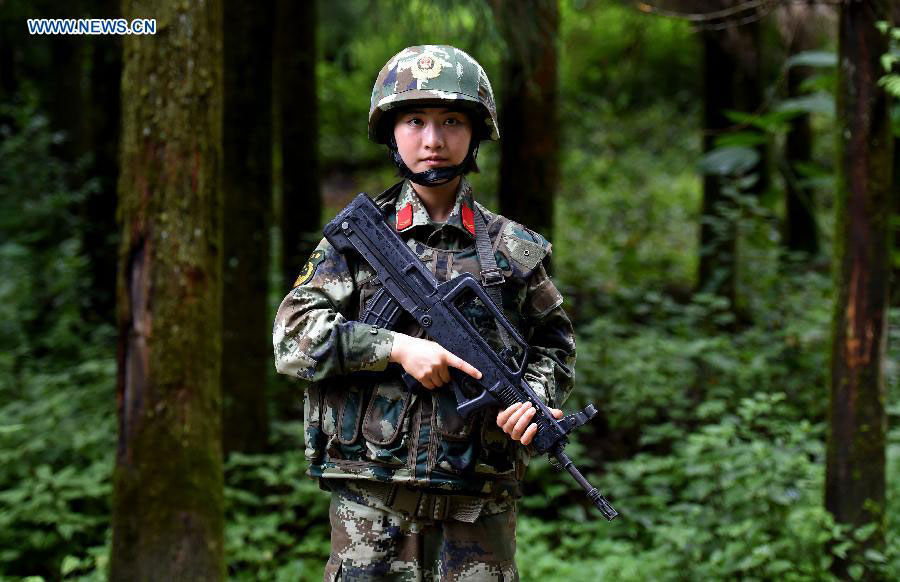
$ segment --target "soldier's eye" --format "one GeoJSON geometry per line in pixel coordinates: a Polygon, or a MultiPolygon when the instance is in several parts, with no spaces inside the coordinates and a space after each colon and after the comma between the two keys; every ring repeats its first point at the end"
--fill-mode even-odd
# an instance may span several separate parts
{"type": "Polygon", "coordinates": [[[419,126],[423,125],[423,121],[419,118],[417,117],[413,117],[408,120],[408,123],[412,125],[419,126]]]}

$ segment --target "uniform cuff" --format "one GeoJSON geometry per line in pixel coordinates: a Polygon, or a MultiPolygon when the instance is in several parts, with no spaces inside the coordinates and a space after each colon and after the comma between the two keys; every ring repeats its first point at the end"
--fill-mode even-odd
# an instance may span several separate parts
{"type": "Polygon", "coordinates": [[[359,362],[361,371],[384,371],[389,363],[394,339],[394,332],[367,324],[357,323],[354,330],[354,336],[355,351],[361,355],[359,362]]]}

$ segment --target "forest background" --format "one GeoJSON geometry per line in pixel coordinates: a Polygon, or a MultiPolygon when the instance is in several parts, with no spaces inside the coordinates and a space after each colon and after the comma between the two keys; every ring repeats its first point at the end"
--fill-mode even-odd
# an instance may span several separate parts
{"type": "MultiPolygon", "coordinates": [[[[120,552],[141,558],[141,547],[113,538],[114,528],[159,531],[156,548],[183,543],[161,517],[189,497],[209,511],[202,542],[213,549],[212,565],[180,565],[204,579],[319,580],[328,552],[328,496],[304,475],[301,384],[273,373],[270,333],[273,314],[328,220],[358,191],[377,193],[396,180],[384,149],[366,141],[365,125],[372,82],[384,62],[404,45],[449,44],[468,50],[486,68],[498,96],[504,143],[483,145],[473,182],[480,201],[541,231],[554,243],[553,274],[578,331],[577,389],[565,410],[597,402],[601,415],[572,443],[572,455],[623,515],[611,524],[599,519],[575,484],[540,458],[529,467],[519,518],[517,559],[523,580],[767,580],[900,579],[900,311],[875,304],[874,321],[888,322],[856,398],[872,402],[859,450],[838,446],[846,434],[829,431],[829,402],[841,402],[832,352],[846,290],[847,231],[843,131],[838,13],[871,4],[884,18],[869,19],[879,70],[859,108],[890,115],[893,136],[900,136],[896,67],[900,34],[888,23],[888,2],[630,2],[609,0],[259,3],[123,3],[83,0],[68,5],[2,0],[0,9],[0,580],[125,580],[120,552]],[[184,472],[180,442],[132,433],[123,401],[136,291],[141,289],[132,246],[143,221],[171,228],[173,240],[221,249],[205,279],[223,301],[181,311],[161,294],[153,309],[174,311],[170,325],[195,326],[203,341],[153,345],[169,354],[155,380],[199,368],[196,388],[217,419],[195,443],[208,454],[184,472]],[[171,143],[208,139],[205,158],[184,157],[205,184],[208,205],[181,206],[179,190],[149,218],[135,207],[141,159],[135,136],[153,130],[171,143]],[[160,32],[141,38],[27,35],[25,18],[116,17],[158,18],[160,32]],[[858,481],[887,484],[882,493],[850,499],[856,510],[825,494],[827,469],[843,449],[851,451],[858,481]],[[198,101],[187,91],[166,96],[157,80],[183,79],[187,60],[209,84],[198,101]],[[205,207],[221,209],[223,236],[207,246],[194,221],[205,207]],[[151,461],[130,476],[126,460],[136,450],[151,461]]],[[[898,181],[884,185],[881,206],[869,206],[874,254],[891,260],[872,263],[866,289],[879,297],[893,269],[894,305],[898,300],[898,181]]],[[[146,426],[174,423],[172,393],[147,391],[146,426]]],[[[884,140],[880,149],[860,151],[874,173],[896,164],[884,140]]],[[[865,56],[844,54],[858,70],[865,56]]]]}

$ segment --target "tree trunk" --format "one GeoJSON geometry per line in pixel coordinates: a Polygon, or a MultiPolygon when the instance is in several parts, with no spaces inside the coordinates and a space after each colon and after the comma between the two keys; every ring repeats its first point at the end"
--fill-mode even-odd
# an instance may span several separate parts
{"type": "MultiPolygon", "coordinates": [[[[893,230],[892,277],[891,302],[893,307],[900,307],[900,170],[900,136],[896,132],[896,121],[894,121],[895,133],[893,141],[894,150],[893,196],[894,203],[893,208],[893,230]]],[[[900,2],[894,2],[892,9],[892,19],[894,27],[900,27],[900,2]]],[[[894,115],[898,114],[899,104],[894,102],[894,115]]],[[[900,67],[895,66],[894,70],[900,73],[900,67]]]]}
{"type": "MultiPolygon", "coordinates": [[[[887,308],[889,296],[889,219],[891,207],[892,141],[886,92],[876,84],[883,71],[878,59],[887,49],[887,39],[875,29],[875,23],[889,17],[887,0],[852,2],[841,6],[839,29],[839,58],[837,108],[839,156],[837,181],[835,259],[837,292],[834,306],[831,369],[830,431],[827,446],[825,504],[837,522],[855,527],[875,523],[875,533],[849,550],[846,559],[835,558],[832,571],[841,579],[849,580],[848,568],[855,563],[865,563],[864,551],[884,548],[885,460],[885,391],[883,371],[887,337],[887,308]]],[[[879,574],[867,565],[862,579],[879,580],[879,574]]]]}
{"type": "Polygon", "coordinates": [[[321,220],[322,208],[318,154],[318,111],[315,69],[316,41],[316,2],[294,2],[290,0],[277,0],[276,47],[277,125],[280,129],[281,173],[281,214],[280,219],[282,242],[282,288],[285,293],[291,288],[300,268],[321,238],[321,220]]]}
{"type": "MultiPolygon", "coordinates": [[[[96,192],[89,192],[81,207],[83,222],[82,245],[89,262],[92,283],[86,316],[111,324],[115,319],[116,264],[118,239],[116,229],[116,190],[119,170],[118,161],[121,110],[120,106],[122,66],[122,38],[117,36],[90,36],[91,60],[88,137],[93,158],[90,175],[98,181],[99,187],[96,192]]],[[[121,13],[118,0],[97,0],[92,3],[91,16],[99,18],[119,18],[121,13]]]]}
{"type": "Polygon", "coordinates": [[[894,171],[892,192],[894,201],[893,208],[893,251],[891,257],[891,273],[892,277],[891,300],[892,307],[900,307],[900,170],[900,139],[896,135],[893,139],[894,154],[893,152],[893,165],[894,171]]]}
{"type": "MultiPolygon", "coordinates": [[[[812,134],[809,114],[805,113],[792,119],[786,138],[785,149],[784,173],[786,186],[785,207],[784,243],[788,250],[802,252],[814,257],[819,252],[818,231],[815,215],[815,190],[808,185],[801,184],[803,179],[797,168],[803,164],[810,163],[812,158],[812,134]]],[[[794,35],[789,41],[787,53],[789,57],[804,51],[809,50],[812,46],[807,28],[811,14],[809,7],[788,5],[785,9],[792,20],[794,35]]],[[[794,66],[787,71],[787,92],[789,98],[799,97],[801,93],[801,85],[810,75],[810,67],[794,66]]]]}
{"type": "MultiPolygon", "coordinates": [[[[47,91],[45,95],[51,127],[55,131],[63,131],[65,135],[63,140],[54,146],[54,152],[62,159],[70,164],[78,160],[87,150],[87,132],[84,113],[86,102],[82,82],[86,69],[84,65],[86,44],[83,37],[75,35],[58,35],[50,37],[51,70],[47,72],[47,91]]],[[[73,187],[80,185],[82,179],[81,175],[71,175],[68,180],[73,187]]]]}
{"type": "Polygon", "coordinates": [[[225,0],[224,7],[224,161],[224,258],[223,277],[227,300],[223,305],[223,444],[225,451],[260,452],[266,448],[268,432],[266,385],[271,359],[271,315],[268,303],[268,283],[270,259],[269,236],[272,218],[272,134],[271,130],[272,44],[266,41],[273,36],[274,2],[252,4],[239,0],[225,0]]]}
{"type": "MultiPolygon", "coordinates": [[[[733,307],[736,301],[736,225],[726,216],[733,205],[722,193],[722,176],[706,173],[703,178],[703,191],[700,234],[700,250],[698,290],[711,292],[727,297],[733,307]]],[[[734,87],[730,78],[735,65],[734,60],[720,40],[720,32],[704,31],[702,35],[704,52],[703,85],[703,119],[704,125],[703,152],[711,152],[715,147],[715,139],[732,125],[724,112],[735,107],[734,87]]]]}
{"type": "Polygon", "coordinates": [[[114,481],[110,575],[111,581],[220,580],[224,577],[220,359],[221,355],[222,173],[222,3],[216,0],[203,3],[143,2],[125,0],[123,18],[155,17],[158,28],[156,36],[124,36],[123,105],[119,217],[122,231],[117,291],[119,328],[118,373],[119,440],[114,481]]]}
{"type": "Polygon", "coordinates": [[[558,56],[557,44],[559,17],[557,0],[490,0],[499,29],[508,46],[503,62],[500,114],[501,153],[500,168],[499,203],[501,213],[547,236],[552,236],[554,201],[559,171],[558,165],[559,133],[557,118],[558,84],[557,78],[558,56]]]}
{"type": "MultiPolygon", "coordinates": [[[[758,112],[762,102],[762,80],[758,21],[745,25],[717,30],[704,30],[702,34],[704,51],[704,126],[703,153],[713,151],[717,137],[737,129],[747,132],[753,130],[748,127],[741,127],[726,116],[727,112],[733,110],[749,113],[758,112]]],[[[726,176],[706,174],[704,180],[700,237],[700,256],[697,288],[702,291],[714,293],[728,299],[733,310],[737,308],[737,287],[738,253],[737,226],[734,219],[735,200],[726,194],[726,176]]],[[[756,182],[742,193],[762,193],[768,186],[769,180],[766,159],[766,147],[758,144],[759,163],[748,172],[756,175],[756,182]]],[[[731,0],[716,4],[721,8],[732,5],[731,0]]]]}

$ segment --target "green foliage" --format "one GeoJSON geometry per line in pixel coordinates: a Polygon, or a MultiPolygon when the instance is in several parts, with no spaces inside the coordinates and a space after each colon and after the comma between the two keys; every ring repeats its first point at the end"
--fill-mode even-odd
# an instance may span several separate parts
{"type": "Polygon", "coordinates": [[[11,123],[0,128],[0,273],[0,391],[0,575],[40,574],[55,579],[61,571],[76,574],[83,569],[93,569],[105,560],[103,548],[108,523],[110,480],[115,443],[114,341],[111,327],[86,325],[80,314],[89,281],[86,260],[79,243],[80,222],[73,210],[92,184],[74,190],[67,185],[68,168],[51,154],[52,146],[65,137],[50,132],[46,118],[38,113],[33,98],[14,105],[5,103],[0,112],[11,123]]]}
{"type": "Polygon", "coordinates": [[[626,3],[613,1],[579,0],[560,1],[561,35],[560,89],[565,101],[576,108],[591,107],[602,101],[620,113],[631,108],[657,104],[661,99],[673,101],[684,112],[689,111],[700,77],[701,47],[688,22],[642,14],[626,3]]]}
{"type": "Polygon", "coordinates": [[[595,295],[598,291],[608,293],[620,288],[653,284],[690,286],[696,266],[697,222],[699,214],[699,178],[694,170],[692,156],[699,153],[700,142],[689,117],[681,115],[677,107],[665,102],[634,112],[617,112],[602,102],[595,102],[592,107],[564,113],[571,124],[578,123],[579,131],[565,133],[561,171],[563,178],[557,196],[555,223],[559,225],[552,238],[554,246],[554,274],[566,297],[577,301],[580,294],[595,295]]]}
{"type": "Polygon", "coordinates": [[[719,414],[718,420],[686,436],[666,455],[644,453],[612,465],[609,473],[600,481],[604,490],[615,494],[615,504],[623,517],[609,525],[593,513],[587,518],[570,508],[560,510],[560,520],[542,524],[526,517],[521,520],[518,561],[522,566],[523,580],[568,579],[663,580],[719,580],[742,579],[817,580],[828,579],[824,544],[836,536],[829,514],[822,508],[822,427],[782,417],[785,394],[758,393],[737,403],[735,414],[719,414]],[[589,571],[590,577],[578,576],[589,571]]]}
{"type": "Polygon", "coordinates": [[[320,580],[322,569],[329,553],[328,495],[319,489],[316,483],[305,475],[306,465],[302,451],[302,442],[297,441],[303,430],[302,423],[275,423],[273,428],[276,438],[284,439],[284,450],[271,454],[249,455],[234,453],[226,460],[226,553],[230,580],[312,581],[320,580]]]}

